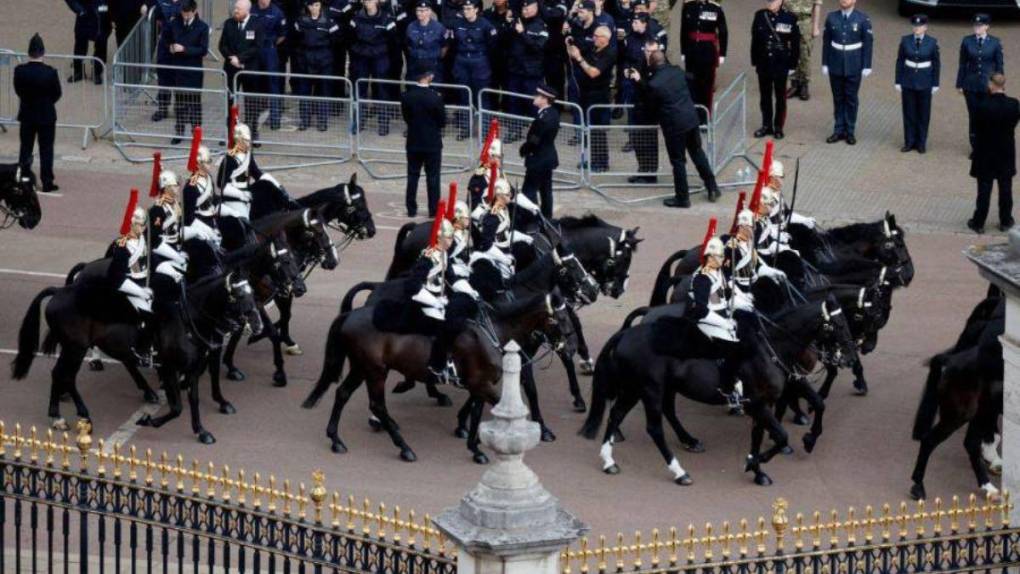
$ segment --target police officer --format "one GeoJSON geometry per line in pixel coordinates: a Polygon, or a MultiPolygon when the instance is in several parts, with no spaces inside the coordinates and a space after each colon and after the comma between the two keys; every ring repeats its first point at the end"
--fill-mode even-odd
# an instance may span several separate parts
{"type": "MultiPolygon", "coordinates": [[[[277,74],[282,72],[281,63],[278,50],[283,44],[290,29],[285,15],[282,9],[270,0],[257,0],[256,5],[252,7],[251,16],[258,20],[265,32],[260,50],[262,62],[262,69],[266,72],[277,74]]],[[[271,94],[269,124],[270,129],[275,130],[279,129],[282,110],[282,100],[279,96],[283,93],[283,79],[281,74],[265,78],[264,87],[267,93],[271,94]]]]}
{"type": "Polygon", "coordinates": [[[417,197],[418,182],[423,166],[426,173],[427,201],[429,216],[435,217],[440,193],[440,182],[441,160],[443,144],[442,134],[446,121],[446,114],[442,97],[429,86],[435,74],[435,66],[420,60],[409,69],[409,77],[418,83],[408,87],[401,97],[401,112],[408,129],[405,147],[408,163],[407,179],[405,200],[408,216],[415,217],[417,213],[417,197]]]}
{"type": "Polygon", "coordinates": [[[975,135],[974,113],[979,103],[986,97],[989,78],[994,73],[1003,73],[1003,50],[999,39],[988,34],[990,19],[989,14],[979,13],[974,15],[973,22],[974,34],[963,37],[961,44],[958,72],[956,82],[956,89],[965,96],[969,120],[969,136],[972,150],[974,149],[975,135]]]}
{"type": "Polygon", "coordinates": [[[39,142],[40,176],[44,192],[58,191],[59,187],[54,183],[53,162],[53,148],[57,118],[55,105],[62,93],[59,77],[56,70],[42,61],[45,51],[44,42],[36,33],[30,40],[28,48],[29,61],[15,67],[13,78],[13,87],[19,99],[19,108],[18,115],[20,143],[19,162],[23,170],[30,171],[34,146],[37,138],[39,142]]]}
{"type": "Polygon", "coordinates": [[[844,139],[850,145],[856,145],[855,131],[858,107],[858,93],[862,79],[870,75],[872,70],[873,33],[869,16],[855,9],[856,0],[839,0],[840,9],[829,13],[826,18],[823,36],[822,73],[829,77],[833,96],[834,110],[834,130],[825,142],[834,143],[844,139]]]}
{"type": "Polygon", "coordinates": [[[913,33],[902,37],[900,42],[896,64],[895,89],[901,93],[904,130],[904,144],[900,152],[918,151],[925,154],[930,115],[932,95],[939,90],[940,68],[940,56],[938,44],[935,38],[927,35],[928,17],[923,14],[915,14],[911,19],[913,33]]]}
{"type": "MultiPolygon", "coordinates": [[[[172,66],[169,45],[166,41],[164,34],[168,28],[169,22],[180,15],[181,5],[181,0],[157,0],[154,9],[156,10],[154,17],[160,30],[156,53],[156,63],[161,66],[172,66]]],[[[168,117],[168,113],[171,99],[171,90],[161,89],[157,93],[157,109],[151,117],[151,121],[159,122],[168,117]]],[[[172,69],[164,68],[157,68],[156,72],[158,87],[174,87],[175,75],[172,69]]],[[[136,78],[136,81],[141,81],[141,78],[136,78]]]]}
{"type": "MultiPolygon", "coordinates": [[[[350,28],[352,39],[350,50],[351,81],[358,86],[358,80],[363,78],[388,79],[390,74],[390,51],[393,41],[396,24],[393,18],[380,9],[378,0],[362,0],[362,7],[351,21],[350,28]]],[[[385,84],[375,84],[373,99],[392,100],[391,89],[385,84]]],[[[390,117],[383,111],[378,111],[378,132],[380,136],[388,135],[390,117]]],[[[363,83],[358,89],[358,98],[369,98],[368,86],[363,83]]],[[[358,125],[358,129],[363,130],[365,125],[358,125]]]]}
{"type": "Polygon", "coordinates": [[[557,92],[561,92],[564,88],[566,77],[566,68],[567,60],[564,45],[565,34],[564,29],[568,16],[568,7],[565,0],[541,0],[540,5],[540,16],[545,23],[550,36],[545,48],[544,62],[545,82],[557,92]]]}
{"type": "Polygon", "coordinates": [[[788,98],[798,97],[805,102],[810,98],[809,87],[811,72],[811,54],[813,46],[813,39],[820,35],[820,24],[822,0],[785,0],[784,7],[795,15],[800,33],[800,39],[799,56],[795,72],[792,76],[791,86],[787,93],[788,98]]]}
{"type": "MultiPolygon", "coordinates": [[[[111,22],[107,0],[65,0],[66,4],[75,14],[74,39],[73,53],[77,56],[86,56],[89,42],[94,43],[93,56],[105,64],[107,59],[107,41],[111,31],[111,22]]],[[[69,84],[83,79],[82,60],[76,59],[73,63],[73,73],[68,79],[69,84]]],[[[93,65],[93,79],[96,84],[103,84],[103,66],[97,62],[93,65]]]]}
{"type": "MultiPolygon", "coordinates": [[[[513,17],[510,46],[508,57],[508,91],[520,94],[533,94],[544,75],[543,65],[545,50],[549,35],[546,25],[538,15],[538,0],[523,0],[520,17],[513,17]]],[[[528,116],[533,113],[524,98],[512,98],[509,103],[509,112],[521,116],[528,116]]],[[[520,140],[520,125],[513,125],[510,129],[506,139],[507,143],[520,140]]]]}
{"type": "MultiPolygon", "coordinates": [[[[490,22],[497,31],[496,50],[492,53],[509,54],[512,37],[513,21],[509,7],[508,0],[493,0],[490,6],[483,13],[484,18],[490,22]]],[[[492,76],[491,85],[498,90],[508,90],[508,58],[497,57],[491,59],[492,76]]],[[[493,110],[498,107],[496,102],[486,102],[493,110]]]]}
{"type": "Polygon", "coordinates": [[[404,45],[407,53],[408,71],[426,68],[433,70],[435,81],[443,82],[443,67],[440,62],[447,50],[447,30],[436,18],[433,14],[429,0],[415,0],[415,20],[408,25],[404,39],[404,45]]]}
{"type": "Polygon", "coordinates": [[[523,194],[534,203],[538,204],[540,196],[541,213],[546,218],[552,218],[553,212],[552,179],[553,172],[559,165],[555,142],[560,126],[560,114],[554,105],[557,95],[553,88],[541,83],[537,88],[533,103],[537,110],[536,116],[529,128],[525,141],[520,148],[520,154],[524,159],[526,171],[522,189],[523,194]]]}
{"type": "MultiPolygon", "coordinates": [[[[322,9],[321,0],[306,0],[307,14],[297,19],[293,26],[291,45],[295,47],[294,56],[300,73],[318,76],[329,75],[333,69],[333,46],[338,40],[341,34],[339,25],[329,18],[322,9]]],[[[308,129],[311,123],[313,108],[317,118],[317,130],[322,131],[328,130],[328,104],[321,99],[311,102],[307,100],[307,96],[314,96],[318,98],[329,98],[331,93],[331,83],[320,79],[300,78],[297,85],[299,95],[304,96],[299,106],[300,119],[298,129],[303,131],[308,129]]]]}
{"type": "MultiPolygon", "coordinates": [[[[354,16],[358,5],[353,0],[330,0],[324,7],[327,16],[343,30],[348,29],[350,22],[354,16]]],[[[332,75],[343,77],[347,77],[348,45],[346,35],[340,34],[339,40],[333,43],[332,60],[333,58],[332,75]]],[[[333,87],[332,92],[339,97],[347,97],[342,89],[346,86],[341,82],[337,82],[333,87]]]]}
{"type": "Polygon", "coordinates": [[[786,117],[787,79],[799,60],[800,32],[795,15],[783,8],[783,0],[766,0],[766,8],[760,10],[755,13],[752,24],[751,61],[757,72],[760,95],[760,108],[762,116],[762,125],[753,135],[758,138],[773,134],[776,139],[781,139],[785,136],[783,130],[786,117]]]}
{"type": "MultiPolygon", "coordinates": [[[[715,83],[716,69],[724,63],[727,53],[728,31],[724,12],[720,4],[712,0],[685,0],[682,10],[681,21],[681,61],[691,78],[690,87],[695,104],[702,105],[711,112],[715,83]]],[[[702,117],[701,120],[704,124],[708,118],[702,117]]]]}
{"type": "MultiPolygon", "coordinates": [[[[480,0],[465,0],[463,8],[463,15],[449,32],[452,38],[453,60],[452,70],[454,81],[469,88],[473,97],[477,99],[483,89],[491,87],[492,77],[492,68],[490,64],[490,55],[494,53],[498,39],[498,32],[488,19],[480,17],[480,0]]],[[[461,130],[457,137],[460,141],[468,137],[469,122],[462,122],[461,130]]],[[[466,107],[472,102],[460,102],[466,107]]],[[[474,105],[480,104],[476,99],[474,105]]]]}
{"type": "MultiPolygon", "coordinates": [[[[625,93],[625,101],[634,105],[628,112],[628,123],[633,126],[655,126],[658,122],[655,110],[639,95],[636,82],[629,77],[628,70],[636,70],[647,77],[647,51],[665,51],[666,31],[661,29],[660,34],[652,34],[651,24],[655,21],[648,14],[639,12],[634,16],[630,32],[622,44],[625,52],[624,79],[621,88],[625,93]]],[[[628,183],[657,183],[658,179],[654,174],[658,171],[658,128],[639,130],[630,130],[625,148],[632,149],[635,153],[639,174],[628,178],[628,183]]]]}
{"type": "MultiPolygon", "coordinates": [[[[171,56],[170,63],[179,69],[172,70],[175,76],[174,85],[180,88],[201,89],[203,84],[202,60],[207,55],[210,32],[209,26],[197,16],[197,0],[183,0],[181,4],[181,14],[167,25],[164,35],[171,56]]],[[[178,137],[171,140],[171,144],[176,145],[186,130],[202,124],[201,96],[199,92],[179,91],[175,97],[175,133],[178,137]]]]}
{"type": "MultiPolygon", "coordinates": [[[[228,104],[232,106],[234,102],[235,78],[240,71],[261,71],[260,47],[266,42],[263,38],[265,32],[256,19],[251,16],[251,0],[235,0],[232,16],[224,22],[219,43],[219,51],[224,60],[224,69],[226,73],[228,93],[228,104]]],[[[258,103],[253,101],[244,106],[244,122],[251,128],[253,141],[258,140],[258,115],[260,111],[258,103]]],[[[244,75],[239,86],[245,93],[256,94],[260,92],[261,77],[253,75],[244,75]]]]}

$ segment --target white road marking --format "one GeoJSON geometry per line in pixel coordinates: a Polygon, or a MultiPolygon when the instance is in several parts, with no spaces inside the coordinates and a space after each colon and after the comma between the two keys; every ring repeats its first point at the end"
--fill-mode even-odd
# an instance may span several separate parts
{"type": "Polygon", "coordinates": [[[104,453],[113,453],[114,445],[122,447],[130,441],[139,428],[136,423],[142,416],[155,416],[166,403],[165,393],[161,390],[158,392],[160,399],[159,404],[151,404],[147,403],[143,405],[130,415],[126,421],[104,440],[104,453]]]}
{"type": "Polygon", "coordinates": [[[36,195],[41,198],[45,197],[58,198],[63,198],[64,194],[57,192],[40,192],[36,195]]]}
{"type": "Polygon", "coordinates": [[[56,278],[66,278],[66,273],[61,274],[57,273],[46,272],[26,270],[6,268],[0,268],[0,274],[12,274],[32,276],[56,278]]]}
{"type": "MultiPolygon", "coordinates": [[[[0,354],[16,355],[19,351],[16,349],[4,348],[0,348],[0,354]]],[[[119,364],[119,361],[109,358],[100,358],[101,362],[112,364],[119,364]]],[[[35,354],[38,357],[49,357],[56,358],[39,352],[35,354]]]]}

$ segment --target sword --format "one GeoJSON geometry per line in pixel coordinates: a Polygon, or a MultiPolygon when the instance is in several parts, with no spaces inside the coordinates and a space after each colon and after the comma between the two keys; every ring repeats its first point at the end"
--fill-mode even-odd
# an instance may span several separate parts
{"type": "Polygon", "coordinates": [[[788,227],[791,221],[797,196],[797,194],[799,179],[800,157],[798,157],[795,166],[795,175],[791,201],[789,212],[786,219],[786,226],[788,227]]]}

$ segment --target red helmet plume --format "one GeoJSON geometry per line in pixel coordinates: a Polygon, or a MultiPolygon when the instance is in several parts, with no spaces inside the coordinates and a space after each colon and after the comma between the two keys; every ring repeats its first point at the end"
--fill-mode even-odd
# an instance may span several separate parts
{"type": "Polygon", "coordinates": [[[232,149],[234,145],[234,131],[237,124],[239,109],[236,104],[230,107],[228,119],[228,149],[232,149]]]}
{"type": "Polygon", "coordinates": [[[762,189],[768,183],[768,175],[771,167],[774,147],[774,142],[770,140],[766,142],[761,169],[759,171],[750,203],[749,208],[753,213],[757,214],[760,205],[762,189]]]}
{"type": "Polygon", "coordinates": [[[454,181],[450,183],[448,199],[447,201],[445,217],[452,222],[455,217],[455,206],[457,199],[458,183],[454,181]]]}
{"type": "Polygon", "coordinates": [[[489,151],[493,140],[499,136],[499,122],[497,118],[493,118],[490,123],[489,129],[480,156],[480,164],[485,165],[490,162],[490,158],[489,151]]]}
{"type": "Polygon", "coordinates": [[[159,181],[159,177],[162,170],[161,161],[161,152],[157,151],[153,153],[153,167],[149,195],[151,197],[156,197],[160,194],[159,181]]]}
{"type": "Polygon", "coordinates": [[[138,189],[132,188],[130,192],[130,196],[124,214],[121,227],[120,228],[120,235],[126,235],[130,232],[133,216],[138,203],[139,193],[138,189]]]}
{"type": "Polygon", "coordinates": [[[766,175],[766,181],[771,169],[774,151],[774,140],[767,140],[765,146],[765,150],[763,155],[762,170],[766,175]]]}
{"type": "Polygon", "coordinates": [[[731,226],[730,233],[731,234],[735,233],[737,229],[737,220],[740,213],[743,209],[745,204],[746,198],[746,192],[742,190],[739,194],[734,214],[733,222],[731,226]]]}
{"type": "Polygon", "coordinates": [[[193,131],[190,153],[187,165],[187,170],[190,172],[195,172],[198,168],[198,152],[202,139],[202,130],[201,126],[194,126],[193,131]]]}
{"type": "Polygon", "coordinates": [[[705,254],[709,241],[715,236],[717,228],[717,219],[713,217],[710,219],[706,233],[700,251],[699,260],[703,262],[705,257],[705,254]]]}
{"type": "Polygon", "coordinates": [[[494,203],[495,191],[495,186],[498,175],[498,171],[496,166],[494,162],[490,164],[490,175],[488,183],[487,198],[489,204],[494,203]]]}
{"type": "Polygon", "coordinates": [[[440,232],[442,222],[445,216],[446,210],[446,205],[444,200],[440,200],[437,207],[436,214],[430,234],[429,247],[434,249],[437,245],[439,232],[440,232]]]}

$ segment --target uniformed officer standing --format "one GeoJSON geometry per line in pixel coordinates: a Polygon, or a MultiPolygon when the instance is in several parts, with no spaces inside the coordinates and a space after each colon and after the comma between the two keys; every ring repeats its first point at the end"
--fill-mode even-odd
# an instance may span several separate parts
{"type": "Polygon", "coordinates": [[[809,85],[811,74],[811,54],[813,47],[813,39],[820,35],[820,25],[822,0],[785,0],[784,7],[796,15],[800,36],[799,56],[795,72],[791,79],[791,86],[787,93],[788,98],[798,97],[805,102],[810,98],[809,85]]]}
{"type": "Polygon", "coordinates": [[[904,144],[900,152],[918,151],[925,154],[930,116],[932,95],[939,90],[940,72],[940,56],[938,44],[935,38],[927,35],[928,17],[923,14],[916,14],[910,19],[914,33],[901,37],[896,64],[895,89],[902,94],[902,111],[904,127],[904,144]]]}
{"type": "Polygon", "coordinates": [[[537,88],[533,103],[537,110],[536,116],[529,128],[526,138],[519,151],[525,162],[526,173],[522,188],[524,195],[534,203],[540,203],[542,215],[547,219],[553,217],[552,174],[559,164],[555,142],[560,126],[560,114],[554,105],[557,95],[553,88],[541,83],[537,88]]]}
{"type": "Polygon", "coordinates": [[[994,73],[989,80],[988,95],[977,106],[974,117],[976,137],[970,175],[977,179],[977,195],[974,215],[967,223],[968,228],[982,234],[989,207],[993,184],[997,182],[999,188],[998,209],[1000,231],[1008,231],[1016,223],[1013,217],[1012,178],[1017,174],[1015,132],[1020,119],[1020,101],[1005,94],[1005,77],[1000,73],[994,73]]]}
{"type": "Polygon", "coordinates": [[[989,77],[995,73],[1004,73],[1003,52],[1000,40],[988,34],[990,19],[989,14],[979,13],[973,17],[973,35],[965,36],[961,43],[958,72],[955,86],[965,97],[969,120],[969,135],[972,151],[975,144],[975,134],[974,113],[979,103],[986,97],[989,77]]]}
{"type": "Polygon", "coordinates": [[[42,61],[46,51],[40,35],[36,34],[29,41],[28,51],[29,61],[16,67],[13,76],[13,84],[14,90],[19,99],[19,108],[18,115],[20,143],[19,162],[23,170],[31,171],[33,151],[37,137],[39,142],[40,176],[44,192],[58,191],[59,187],[54,183],[53,162],[53,149],[57,117],[55,105],[62,95],[61,84],[56,70],[42,61]]]}
{"type": "MultiPolygon", "coordinates": [[[[280,58],[278,50],[283,44],[290,30],[283,10],[270,0],[258,0],[251,12],[252,17],[258,20],[265,33],[263,37],[263,43],[260,48],[262,67],[263,71],[278,74],[282,71],[280,58]]],[[[269,127],[273,130],[279,129],[282,110],[282,101],[279,95],[283,93],[283,76],[273,76],[265,79],[264,86],[266,92],[273,95],[270,101],[270,108],[269,127]]]]}
{"type": "MultiPolygon", "coordinates": [[[[727,52],[728,31],[724,12],[720,4],[712,0],[686,0],[682,8],[681,21],[681,62],[691,78],[690,88],[694,103],[704,106],[711,112],[715,83],[716,69],[724,63],[727,52]]],[[[704,124],[708,118],[702,117],[701,120],[704,124]]]]}
{"type": "MultiPolygon", "coordinates": [[[[343,30],[348,29],[350,22],[355,14],[357,6],[353,0],[332,0],[323,6],[327,16],[343,30]]],[[[347,77],[348,45],[346,35],[341,33],[333,43],[332,54],[332,76],[347,77]]],[[[337,97],[349,97],[346,93],[346,85],[342,82],[335,82],[332,88],[332,93],[337,97]]],[[[338,106],[335,111],[340,111],[338,106]]]]}
{"type": "Polygon", "coordinates": [[[829,77],[833,96],[834,110],[834,130],[825,142],[834,143],[844,139],[850,145],[856,145],[855,130],[859,100],[858,95],[862,78],[870,75],[872,66],[873,36],[871,22],[867,15],[855,9],[856,0],[839,0],[840,9],[829,13],[826,17],[823,38],[822,73],[829,77]]]}
{"type": "Polygon", "coordinates": [[[752,24],[751,61],[757,72],[760,95],[760,108],[762,116],[762,125],[753,135],[759,138],[771,134],[777,139],[782,139],[787,109],[787,80],[799,60],[800,38],[800,31],[794,15],[783,7],[783,0],[766,0],[766,8],[755,13],[752,24]]]}
{"type": "Polygon", "coordinates": [[[416,0],[415,5],[415,20],[408,25],[404,39],[409,71],[424,68],[432,70],[436,81],[443,82],[443,68],[441,61],[447,50],[447,32],[445,26],[437,20],[433,14],[429,0],[416,0]]]}
{"type": "MultiPolygon", "coordinates": [[[[219,43],[219,51],[224,60],[224,69],[226,73],[228,93],[228,105],[233,106],[235,95],[235,76],[242,71],[261,71],[260,47],[264,44],[263,37],[265,33],[256,19],[251,17],[251,0],[235,0],[232,17],[224,22],[219,43]]],[[[244,121],[251,129],[253,143],[258,139],[258,114],[261,110],[255,101],[244,106],[244,121]]],[[[239,86],[245,93],[256,94],[260,92],[261,77],[253,75],[244,75],[239,86]]]]}
{"type": "MultiPolygon", "coordinates": [[[[481,0],[466,0],[463,7],[463,17],[456,22],[454,27],[449,33],[452,37],[453,61],[453,78],[456,83],[467,86],[476,100],[473,104],[479,105],[478,97],[482,90],[491,87],[492,77],[492,70],[489,57],[494,53],[498,38],[497,30],[488,19],[480,17],[481,0]]],[[[461,129],[457,136],[458,140],[466,139],[469,135],[470,121],[461,122],[461,129]]],[[[468,106],[471,102],[461,101],[461,105],[468,106]]]]}
{"type": "MultiPolygon", "coordinates": [[[[538,15],[538,0],[523,0],[521,15],[512,21],[510,48],[508,55],[508,90],[520,94],[533,94],[544,75],[543,65],[545,50],[549,35],[545,24],[538,15]]],[[[533,113],[528,104],[523,98],[512,98],[509,103],[509,112],[521,116],[529,116],[533,113]]],[[[506,140],[508,144],[521,138],[520,125],[511,125],[506,140]]]]}
{"type": "MultiPolygon", "coordinates": [[[[509,54],[512,37],[512,31],[513,23],[508,5],[508,0],[493,0],[491,6],[484,11],[483,15],[493,26],[497,32],[497,36],[495,54],[509,54]]],[[[492,77],[491,86],[499,90],[508,90],[508,58],[498,57],[491,59],[492,77]]],[[[486,102],[490,109],[503,109],[499,102],[486,102]]]]}
{"type": "Polygon", "coordinates": [[[441,158],[443,145],[442,134],[446,121],[446,114],[442,97],[430,87],[436,69],[425,62],[420,61],[409,68],[409,74],[417,83],[409,87],[401,96],[401,112],[408,129],[405,147],[408,165],[405,200],[408,217],[415,217],[417,213],[417,197],[418,182],[423,166],[426,174],[427,200],[429,217],[435,216],[440,193],[441,158]]]}
{"type": "MultiPolygon", "coordinates": [[[[350,51],[351,58],[350,67],[350,78],[357,88],[359,98],[368,99],[368,86],[364,84],[358,86],[358,80],[363,78],[380,79],[389,79],[391,66],[390,53],[396,27],[394,19],[379,9],[379,0],[362,0],[362,7],[351,21],[350,25],[352,40],[350,51]]],[[[378,120],[378,132],[380,136],[388,135],[390,118],[385,111],[377,110],[378,120]]],[[[392,100],[390,86],[383,84],[375,84],[373,99],[384,100],[392,100]]],[[[358,126],[359,131],[365,129],[363,124],[358,126]]]]}
{"type": "MultiPolygon", "coordinates": [[[[306,0],[307,13],[296,20],[293,27],[291,44],[294,48],[293,56],[299,73],[317,76],[331,75],[333,68],[333,45],[340,40],[341,33],[339,25],[327,16],[323,10],[320,0],[306,0]]],[[[329,114],[328,105],[324,100],[309,101],[306,97],[329,98],[331,94],[332,82],[309,78],[299,78],[297,85],[299,95],[304,96],[299,105],[299,130],[306,130],[310,127],[313,111],[317,116],[317,130],[327,131],[329,114]]]]}
{"type": "MultiPolygon", "coordinates": [[[[171,55],[171,64],[179,69],[172,70],[175,76],[174,85],[180,88],[201,89],[203,85],[202,61],[208,52],[208,45],[210,34],[209,26],[197,16],[197,0],[183,0],[181,4],[181,14],[167,25],[164,35],[171,55]]],[[[185,131],[202,124],[202,112],[200,92],[178,91],[175,97],[175,134],[179,137],[172,139],[171,144],[176,145],[185,131]]]]}
{"type": "Polygon", "coordinates": [[[562,93],[566,79],[566,70],[567,60],[564,45],[565,34],[564,30],[568,15],[568,7],[565,0],[543,0],[540,4],[540,15],[546,25],[550,37],[545,48],[544,63],[545,83],[558,93],[562,93]]]}
{"type": "MultiPolygon", "coordinates": [[[[107,60],[107,41],[111,31],[111,22],[107,0],[65,0],[66,4],[75,14],[74,39],[73,53],[77,56],[86,56],[88,51],[88,43],[93,42],[93,56],[105,64],[107,60]]],[[[73,63],[73,73],[68,79],[69,84],[83,79],[82,60],[76,59],[73,63]]],[[[103,80],[103,67],[98,63],[94,62],[93,69],[93,79],[96,84],[101,84],[103,80]]]]}

